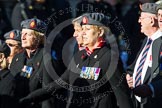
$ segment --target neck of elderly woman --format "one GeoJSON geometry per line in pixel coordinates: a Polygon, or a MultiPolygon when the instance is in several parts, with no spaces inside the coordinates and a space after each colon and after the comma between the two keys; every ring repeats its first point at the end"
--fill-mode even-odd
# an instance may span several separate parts
{"type": "Polygon", "coordinates": [[[96,43],[88,45],[87,48],[92,52],[95,50],[93,49],[97,49],[100,43],[101,42],[96,42],[96,43]]]}
{"type": "Polygon", "coordinates": [[[26,49],[26,51],[28,58],[31,58],[31,53],[33,53],[38,49],[34,48],[36,49],[26,49]]]}

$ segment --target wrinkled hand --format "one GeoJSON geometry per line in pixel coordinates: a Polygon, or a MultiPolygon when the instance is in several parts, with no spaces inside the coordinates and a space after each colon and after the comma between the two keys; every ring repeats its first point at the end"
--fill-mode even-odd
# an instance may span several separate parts
{"type": "Polygon", "coordinates": [[[132,90],[133,86],[133,77],[131,77],[128,73],[126,76],[127,83],[130,89],[131,88],[132,90]]]}
{"type": "Polygon", "coordinates": [[[144,85],[137,86],[137,87],[133,89],[133,93],[138,96],[144,98],[152,95],[152,92],[149,86],[150,85],[148,85],[142,84],[144,85]]]}

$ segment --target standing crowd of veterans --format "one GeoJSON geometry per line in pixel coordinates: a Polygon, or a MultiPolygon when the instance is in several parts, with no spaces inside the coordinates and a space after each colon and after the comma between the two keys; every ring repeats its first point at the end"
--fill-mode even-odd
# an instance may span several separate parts
{"type": "MultiPolygon", "coordinates": [[[[148,3],[139,4],[140,12],[138,23],[141,25],[140,32],[146,36],[133,62],[128,66],[124,65],[125,55],[123,58],[124,51],[121,47],[121,40],[116,39],[116,34],[117,36],[115,25],[112,25],[112,18],[103,12],[84,12],[79,15],[70,22],[73,26],[74,31],[72,32],[73,38],[69,39],[70,36],[64,37],[62,36],[65,34],[71,35],[69,27],[59,33],[53,43],[50,41],[47,35],[55,35],[55,33],[49,33],[51,29],[43,20],[36,18],[28,18],[19,22],[20,29],[14,29],[5,33],[3,38],[0,42],[0,108],[12,108],[10,107],[20,108],[98,108],[161,108],[162,104],[162,4],[148,3]]],[[[128,36],[130,31],[128,29],[125,31],[128,36]]],[[[39,4],[35,4],[37,8],[39,8],[39,4]]],[[[120,35],[124,34],[120,34],[119,39],[121,39],[120,35]]],[[[82,1],[86,3],[88,1],[82,1]]],[[[134,41],[138,41],[135,38],[134,41]]],[[[54,27],[57,29],[58,26],[54,27]]]]}

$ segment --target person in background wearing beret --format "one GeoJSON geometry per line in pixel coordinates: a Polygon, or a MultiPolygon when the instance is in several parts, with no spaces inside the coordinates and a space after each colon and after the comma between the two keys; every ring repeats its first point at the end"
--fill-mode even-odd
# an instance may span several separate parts
{"type": "Polygon", "coordinates": [[[82,16],[75,18],[72,22],[72,23],[74,27],[74,31],[73,38],[74,36],[76,40],[78,45],[78,50],[80,51],[84,49],[83,40],[82,33],[82,29],[81,24],[82,16]]]}
{"type": "MultiPolygon", "coordinates": [[[[114,55],[111,55],[111,51],[109,47],[105,44],[105,40],[104,39],[107,32],[110,32],[109,28],[105,26],[104,25],[108,19],[106,21],[106,17],[103,14],[99,13],[90,13],[83,16],[81,24],[82,23],[84,23],[83,28],[83,42],[86,46],[85,50],[82,50],[76,53],[72,59],[67,69],[64,73],[59,79],[55,80],[44,87],[40,89],[36,90],[32,92],[22,100],[23,103],[27,102],[31,103],[37,101],[42,101],[47,99],[51,97],[54,93],[55,89],[65,88],[68,90],[69,94],[68,96],[66,108],[117,108],[117,103],[119,107],[120,108],[133,108],[133,105],[129,95],[128,87],[126,83],[126,80],[121,80],[123,72],[119,72],[121,71],[117,70],[123,66],[115,68],[115,64],[111,64],[110,62],[116,60],[117,58],[116,54],[112,53],[114,55]],[[92,86],[96,84],[98,84],[96,86],[92,86]]],[[[43,79],[51,78],[50,74],[46,72],[46,73],[44,71],[44,75],[46,74],[46,78],[43,79]]]]}
{"type": "Polygon", "coordinates": [[[162,104],[162,98],[161,93],[162,88],[161,83],[162,78],[160,70],[161,66],[160,62],[161,60],[161,52],[160,48],[162,43],[162,32],[159,30],[157,16],[157,10],[156,12],[157,5],[153,3],[144,3],[143,5],[142,3],[141,12],[142,10],[139,20],[140,25],[141,23],[141,32],[145,34],[147,36],[143,42],[143,44],[138,54],[136,59],[132,65],[131,64],[127,70],[128,74],[126,76],[127,81],[128,85],[132,91],[133,97],[135,101],[136,107],[137,108],[161,108],[162,104]]]}
{"type": "Polygon", "coordinates": [[[17,30],[14,30],[10,31],[4,34],[5,41],[10,48],[11,52],[10,50],[10,54],[9,57],[7,58],[9,65],[10,65],[14,56],[22,51],[23,49],[21,46],[21,31],[17,30]]]}
{"type": "MultiPolygon", "coordinates": [[[[14,56],[14,57],[10,66],[11,73],[15,76],[16,86],[15,92],[15,96],[19,99],[22,98],[27,95],[31,92],[37,89],[42,87],[42,82],[41,82],[43,71],[43,49],[44,45],[46,28],[47,28],[46,24],[42,21],[38,19],[34,18],[32,19],[28,19],[21,22],[22,31],[21,38],[21,44],[24,49],[24,51],[14,56]]],[[[36,108],[40,108],[41,106],[41,104],[37,103],[32,103],[32,105],[20,105],[23,107],[31,108],[30,107],[36,108]]]]}
{"type": "Polygon", "coordinates": [[[18,101],[17,102],[16,97],[14,97],[14,90],[15,86],[14,79],[13,75],[11,74],[8,68],[9,62],[8,64],[7,57],[8,57],[10,53],[10,49],[6,43],[4,41],[0,40],[0,108],[9,108],[13,107],[17,108],[18,106],[17,107],[18,101]]]}
{"type": "Polygon", "coordinates": [[[67,43],[65,46],[65,49],[67,49],[63,52],[63,57],[64,62],[66,66],[70,63],[71,60],[75,53],[84,49],[83,42],[82,33],[82,29],[81,24],[82,16],[80,16],[78,17],[73,19],[72,22],[74,29],[73,37],[70,41],[69,39],[67,43]],[[68,52],[66,53],[64,53],[64,52],[68,52]]]}

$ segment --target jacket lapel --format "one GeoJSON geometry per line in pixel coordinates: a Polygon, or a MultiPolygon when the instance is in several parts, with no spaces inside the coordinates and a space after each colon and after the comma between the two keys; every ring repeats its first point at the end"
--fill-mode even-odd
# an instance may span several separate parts
{"type": "Polygon", "coordinates": [[[157,39],[153,42],[152,47],[152,67],[150,72],[147,71],[144,79],[144,83],[149,80],[147,79],[150,78],[150,75],[157,72],[159,67],[158,65],[159,63],[158,59],[159,61],[159,54],[162,41],[161,37],[157,39]]]}
{"type": "Polygon", "coordinates": [[[146,37],[143,41],[142,45],[138,53],[137,52],[136,60],[135,60],[136,62],[138,58],[143,49],[144,48],[147,41],[147,39],[146,37]]]}
{"type": "Polygon", "coordinates": [[[153,60],[152,67],[152,71],[153,77],[157,75],[159,72],[159,61],[160,55],[160,51],[162,44],[162,37],[161,37],[157,39],[155,45],[153,47],[153,53],[152,51],[153,55],[153,59],[151,60],[153,60]]]}
{"type": "Polygon", "coordinates": [[[41,69],[43,67],[39,68],[42,63],[43,57],[43,49],[39,49],[39,50],[36,54],[35,56],[34,54],[34,57],[32,61],[33,61],[32,64],[34,69],[32,75],[31,73],[31,78],[30,78],[31,80],[34,75],[35,77],[35,74],[39,71],[43,71],[38,69],[41,69]]]}
{"type": "Polygon", "coordinates": [[[12,70],[11,68],[11,73],[15,76],[21,72],[22,70],[21,69],[23,68],[25,60],[25,55],[26,57],[25,51],[15,56],[11,64],[12,70]]]}
{"type": "Polygon", "coordinates": [[[131,65],[129,65],[127,69],[127,73],[130,73],[128,74],[133,75],[134,69],[138,58],[144,47],[147,41],[147,39],[146,37],[143,41],[143,42],[139,51],[138,52],[134,61],[131,65]]]}

